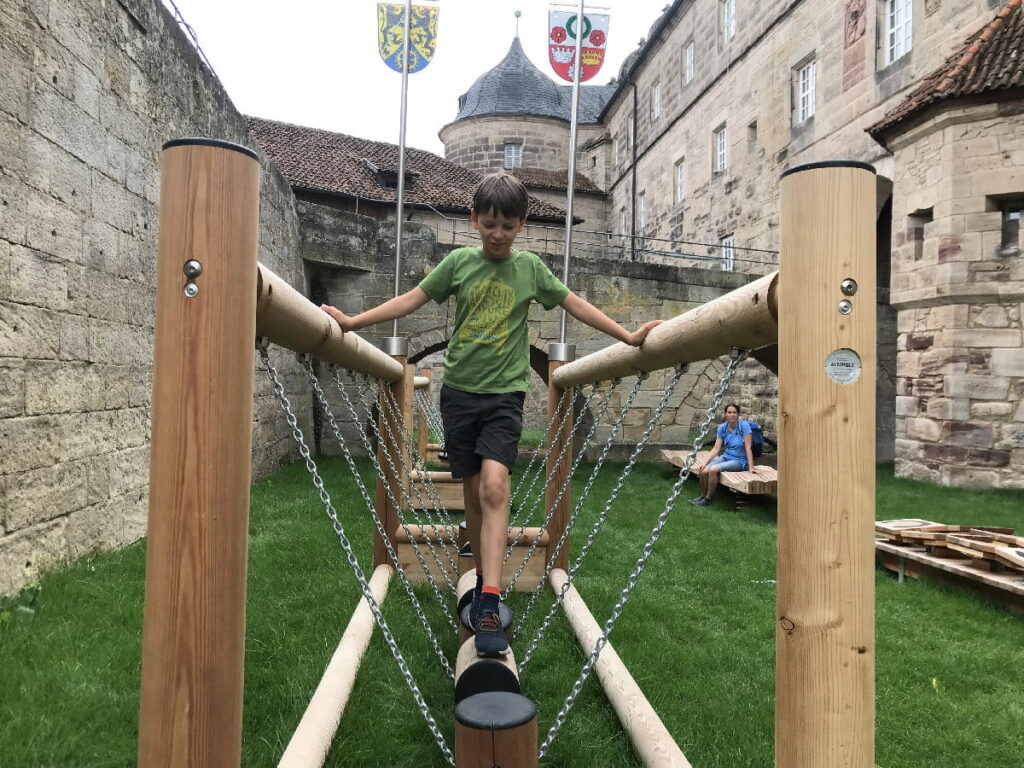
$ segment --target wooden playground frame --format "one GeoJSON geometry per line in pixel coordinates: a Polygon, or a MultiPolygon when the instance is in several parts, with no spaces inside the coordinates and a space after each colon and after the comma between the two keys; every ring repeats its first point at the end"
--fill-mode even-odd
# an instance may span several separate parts
{"type": "MultiPolygon", "coordinates": [[[[182,139],[165,145],[162,174],[146,580],[138,759],[146,768],[240,766],[242,693],[254,350],[256,337],[389,382],[397,403],[411,402],[415,379],[404,355],[389,356],[352,333],[343,334],[330,318],[257,261],[260,168],[254,152],[211,139],[182,139]]],[[[579,360],[550,362],[549,415],[563,394],[582,384],[717,357],[733,349],[779,344],[779,499],[776,640],[776,764],[781,768],[868,768],[874,764],[874,614],[875,176],[869,165],[844,161],[800,166],[782,175],[781,273],[797,276],[787,283],[775,272],[654,328],[642,349],[616,344],[579,360]]],[[[319,765],[334,735],[374,621],[363,597],[281,765],[319,765]]],[[[690,765],[608,644],[595,666],[607,695],[646,766],[690,765]]],[[[536,765],[535,734],[510,746],[464,733],[463,723],[456,727],[456,764],[461,768],[495,764],[493,750],[521,749],[517,765],[536,765]]],[[[547,505],[551,506],[570,467],[557,450],[570,437],[568,424],[549,437],[547,505]]],[[[563,606],[587,654],[601,634],[572,586],[563,606]]],[[[375,534],[371,593],[383,601],[391,573],[385,543],[375,534]]],[[[376,512],[386,532],[399,531],[398,515],[382,482],[377,482],[376,512]]],[[[570,498],[565,494],[546,533],[556,541],[568,524],[570,498]]],[[[566,579],[570,552],[566,545],[554,561],[549,581],[558,589],[566,579]]],[[[406,450],[400,445],[378,445],[378,454],[406,450]]],[[[404,478],[388,476],[395,492],[404,478]]]]}

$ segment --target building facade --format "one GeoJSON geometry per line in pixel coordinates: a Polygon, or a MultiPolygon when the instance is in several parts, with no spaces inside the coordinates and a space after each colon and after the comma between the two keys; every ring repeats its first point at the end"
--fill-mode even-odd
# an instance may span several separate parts
{"type": "MultiPolygon", "coordinates": [[[[863,160],[877,167],[879,322],[878,459],[896,461],[897,473],[955,485],[1021,486],[1024,466],[1024,373],[1021,369],[1021,261],[1012,244],[1019,219],[1024,160],[1017,145],[1021,102],[1020,0],[766,0],[675,0],[652,25],[648,39],[624,63],[613,90],[589,131],[602,140],[581,143],[581,166],[600,170],[590,180],[606,192],[605,243],[617,244],[624,257],[758,273],[777,268],[779,175],[801,163],[833,159],[863,160]],[[1009,52],[993,59],[1002,79],[985,77],[958,102],[959,118],[947,116],[887,143],[884,139],[918,113],[912,98],[973,48],[993,48],[1009,52]],[[961,282],[975,286],[966,291],[950,291],[961,282]],[[922,347],[930,331],[935,349],[922,347]]],[[[440,135],[454,150],[460,122],[475,122],[461,113],[440,135]]],[[[505,121],[490,117],[496,137],[521,118],[510,114],[505,121]]]]}

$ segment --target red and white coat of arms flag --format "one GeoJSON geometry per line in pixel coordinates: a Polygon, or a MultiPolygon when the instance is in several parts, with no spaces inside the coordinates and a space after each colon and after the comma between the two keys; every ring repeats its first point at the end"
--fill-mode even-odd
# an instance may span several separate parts
{"type": "Polygon", "coordinates": [[[549,58],[554,71],[562,78],[570,82],[574,81],[575,71],[574,64],[577,34],[582,34],[581,56],[583,65],[580,74],[580,82],[587,81],[596,75],[602,66],[605,56],[609,23],[609,16],[600,14],[584,14],[582,26],[578,23],[577,14],[571,11],[551,10],[549,14],[549,58]]]}

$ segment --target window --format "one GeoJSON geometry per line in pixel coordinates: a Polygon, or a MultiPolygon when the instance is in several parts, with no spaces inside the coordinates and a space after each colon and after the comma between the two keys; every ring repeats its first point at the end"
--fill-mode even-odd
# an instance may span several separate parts
{"type": "Polygon", "coordinates": [[[1001,245],[999,253],[1002,256],[1015,256],[1020,255],[1022,246],[1021,233],[1021,219],[1024,212],[1024,197],[1004,202],[1000,205],[1002,213],[1001,238],[1001,245]]]}
{"type": "Polygon", "coordinates": [[[796,75],[796,92],[794,117],[797,124],[803,123],[815,115],[816,75],[816,63],[813,59],[798,67],[796,75]]]}
{"type": "Polygon", "coordinates": [[[687,45],[684,52],[684,62],[683,66],[684,78],[684,84],[687,84],[693,81],[694,77],[694,44],[691,40],[687,45]]]}
{"type": "Polygon", "coordinates": [[[913,261],[920,261],[923,257],[924,253],[925,227],[933,222],[933,208],[919,209],[908,215],[906,239],[908,243],[913,243],[913,261]]]}
{"type": "Polygon", "coordinates": [[[751,154],[757,150],[758,136],[758,128],[757,121],[753,120],[747,127],[747,149],[751,154]]]}
{"type": "Polygon", "coordinates": [[[637,201],[637,228],[638,234],[643,235],[646,229],[646,205],[645,192],[641,192],[638,196],[637,201]]]}
{"type": "Polygon", "coordinates": [[[686,195],[686,167],[684,159],[679,159],[675,165],[675,200],[677,204],[684,202],[686,195]]]}
{"type": "Polygon", "coordinates": [[[887,63],[892,63],[912,50],[912,0],[885,0],[885,14],[887,63]]]}
{"type": "Polygon", "coordinates": [[[735,261],[735,251],[734,236],[730,234],[720,239],[720,246],[721,268],[724,271],[734,271],[735,261]]]}
{"type": "Polygon", "coordinates": [[[523,148],[522,144],[512,143],[506,143],[504,147],[504,168],[509,169],[522,167],[522,152],[523,148]]]}
{"type": "Polygon", "coordinates": [[[661,96],[660,81],[656,81],[651,87],[650,96],[650,116],[652,123],[657,121],[659,119],[661,111],[661,96]]]}
{"type": "Polygon", "coordinates": [[[736,29],[735,4],[736,0],[721,0],[723,41],[727,44],[735,37],[736,29]]]}
{"type": "Polygon", "coordinates": [[[620,231],[624,236],[629,234],[629,220],[627,214],[627,210],[624,206],[620,212],[620,231]]]}
{"type": "Polygon", "coordinates": [[[722,124],[714,133],[713,148],[713,169],[715,173],[721,173],[726,170],[728,163],[727,136],[726,124],[722,124]]]}

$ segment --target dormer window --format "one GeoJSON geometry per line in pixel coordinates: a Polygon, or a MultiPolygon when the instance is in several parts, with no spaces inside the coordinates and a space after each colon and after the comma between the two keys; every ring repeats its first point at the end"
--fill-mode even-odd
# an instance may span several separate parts
{"type": "Polygon", "coordinates": [[[522,167],[523,144],[519,143],[506,143],[504,146],[504,168],[509,169],[522,167]]]}
{"type": "MultiPolygon", "coordinates": [[[[372,174],[377,185],[386,190],[397,190],[398,186],[398,169],[379,168],[371,161],[364,158],[363,162],[372,174]]],[[[412,190],[419,175],[417,172],[406,170],[404,174],[405,180],[405,190],[412,190]]]]}

